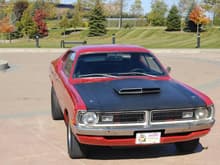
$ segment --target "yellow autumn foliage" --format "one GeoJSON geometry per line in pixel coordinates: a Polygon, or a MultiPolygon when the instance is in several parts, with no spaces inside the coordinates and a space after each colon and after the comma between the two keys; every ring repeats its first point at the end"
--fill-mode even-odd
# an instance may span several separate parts
{"type": "Polygon", "coordinates": [[[209,23],[210,21],[211,20],[207,17],[206,16],[204,11],[200,6],[196,6],[192,11],[189,16],[189,19],[194,22],[194,23],[198,25],[200,24],[204,25],[209,23]]]}

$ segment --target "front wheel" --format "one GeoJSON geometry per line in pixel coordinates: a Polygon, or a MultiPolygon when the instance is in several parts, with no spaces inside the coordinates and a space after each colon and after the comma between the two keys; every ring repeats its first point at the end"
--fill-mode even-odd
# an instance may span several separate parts
{"type": "Polygon", "coordinates": [[[193,140],[184,142],[178,142],[175,144],[178,151],[186,153],[190,153],[194,152],[197,147],[199,144],[199,139],[197,139],[193,140]]]}
{"type": "Polygon", "coordinates": [[[85,158],[87,155],[87,150],[86,146],[83,145],[78,142],[76,138],[73,134],[71,130],[71,127],[69,123],[67,126],[67,143],[68,153],[71,159],[72,157],[72,159],[79,158],[85,158]]]}

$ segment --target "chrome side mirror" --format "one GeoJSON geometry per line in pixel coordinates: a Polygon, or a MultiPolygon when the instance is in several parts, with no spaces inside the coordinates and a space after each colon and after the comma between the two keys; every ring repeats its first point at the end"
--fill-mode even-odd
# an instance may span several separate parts
{"type": "Polygon", "coordinates": [[[170,73],[172,69],[169,65],[166,69],[168,73],[170,73]]]}

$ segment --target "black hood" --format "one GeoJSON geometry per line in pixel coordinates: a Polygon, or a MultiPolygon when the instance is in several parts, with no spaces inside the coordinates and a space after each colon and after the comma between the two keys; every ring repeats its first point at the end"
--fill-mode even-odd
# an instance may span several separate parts
{"type": "Polygon", "coordinates": [[[141,110],[164,109],[189,108],[196,107],[205,106],[204,101],[192,92],[179,84],[171,80],[165,80],[167,81],[158,80],[132,79],[119,79],[121,80],[116,80],[104,82],[88,83],[78,84],[74,86],[82,98],[87,107],[88,111],[106,111],[110,112],[115,111],[128,111],[141,110]]]}

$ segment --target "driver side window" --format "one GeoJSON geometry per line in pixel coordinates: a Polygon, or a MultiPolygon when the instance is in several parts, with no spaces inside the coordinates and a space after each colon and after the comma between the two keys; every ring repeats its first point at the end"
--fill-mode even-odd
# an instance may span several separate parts
{"type": "Polygon", "coordinates": [[[73,64],[73,62],[75,58],[75,52],[69,52],[65,60],[64,59],[63,70],[64,74],[68,77],[70,76],[71,69],[73,64]]]}

